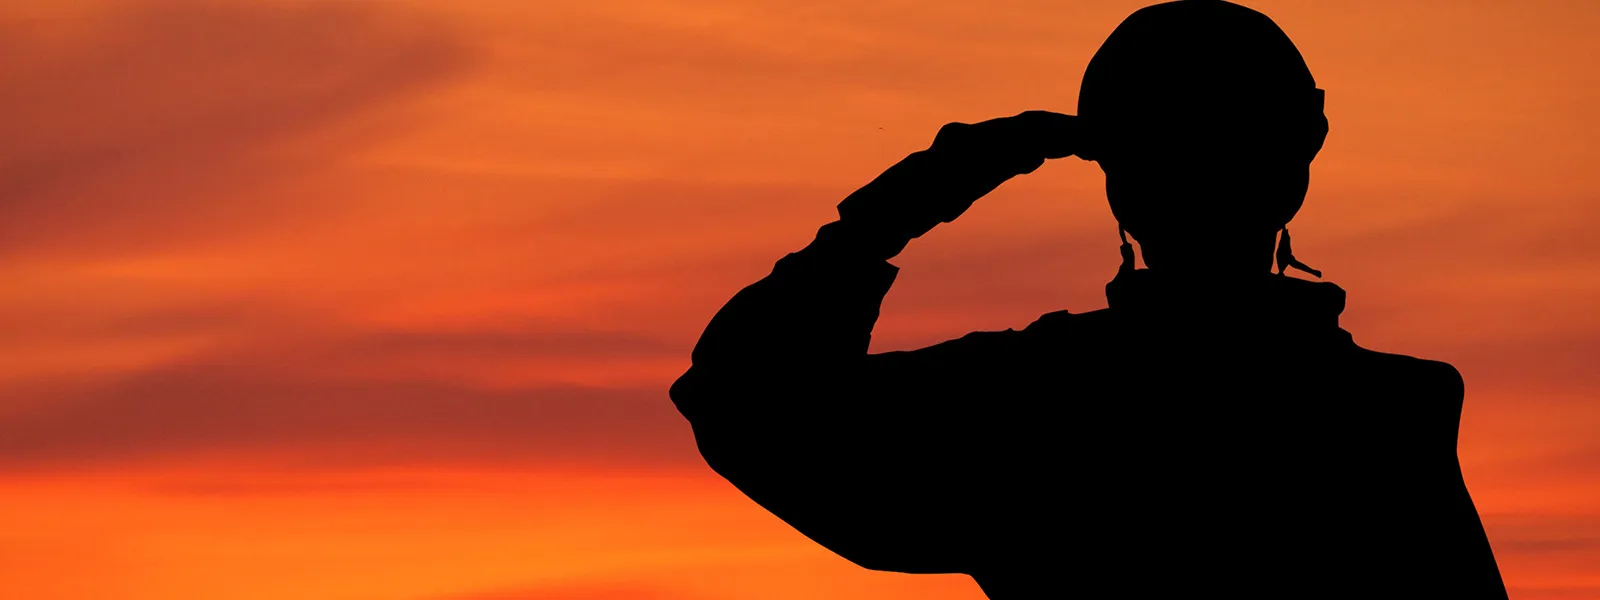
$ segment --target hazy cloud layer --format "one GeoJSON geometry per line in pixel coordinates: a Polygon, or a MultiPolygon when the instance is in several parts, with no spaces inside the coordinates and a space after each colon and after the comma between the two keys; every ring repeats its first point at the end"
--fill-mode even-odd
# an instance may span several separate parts
{"type": "Polygon", "coordinates": [[[425,15],[410,15],[357,3],[181,3],[121,8],[87,18],[0,20],[0,33],[9,50],[0,62],[0,140],[0,257],[18,260],[18,253],[108,251],[147,247],[176,232],[187,238],[204,238],[312,211],[314,198],[272,196],[254,190],[319,169],[330,156],[295,156],[292,143],[311,135],[335,146],[355,144],[392,124],[371,120],[382,108],[448,80],[471,64],[471,50],[425,15]]]}
{"type": "Polygon", "coordinates": [[[695,596],[653,590],[643,587],[627,587],[612,585],[588,587],[552,585],[545,587],[537,587],[521,590],[496,591],[429,598],[421,600],[695,600],[695,596]]]}
{"type": "Polygon", "coordinates": [[[668,345],[631,335],[536,331],[512,331],[376,334],[318,347],[308,340],[285,354],[253,353],[221,355],[92,382],[37,382],[12,389],[31,398],[0,417],[0,464],[7,470],[69,469],[183,460],[292,463],[314,469],[382,465],[486,464],[635,467],[679,467],[699,464],[686,425],[666,398],[665,387],[617,389],[540,385],[496,389],[448,372],[416,370],[412,365],[531,361],[621,361],[626,357],[653,357],[667,354],[668,345]]]}
{"type": "MultiPolygon", "coordinates": [[[[8,481],[89,471],[287,467],[333,481],[344,468],[692,469],[704,476],[687,428],[664,394],[705,322],[726,299],[811,238],[842,197],[906,154],[927,146],[940,125],[1041,109],[1073,111],[1081,69],[1098,43],[1138,2],[754,2],[727,0],[136,3],[91,1],[0,6],[0,342],[0,472],[8,481]]],[[[1350,292],[1345,323],[1363,345],[1454,362],[1469,381],[1461,452],[1519,598],[1592,596],[1593,516],[1600,381],[1592,363],[1600,347],[1600,237],[1600,176],[1594,166],[1600,14],[1592,2],[1436,3],[1365,0],[1328,3],[1253,1],[1291,32],[1327,94],[1332,130],[1295,229],[1297,254],[1350,292]]],[[[920,346],[977,329],[1021,328],[1045,311],[1098,309],[1117,263],[1115,231],[1096,166],[1068,158],[1012,183],[907,249],[874,340],[877,350],[920,346]]],[[[672,586],[508,589],[504,598],[671,597],[672,586]]]]}

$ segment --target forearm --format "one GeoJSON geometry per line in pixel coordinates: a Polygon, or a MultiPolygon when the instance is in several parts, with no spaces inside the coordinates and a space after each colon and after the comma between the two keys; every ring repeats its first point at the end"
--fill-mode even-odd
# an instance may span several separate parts
{"type": "Polygon", "coordinates": [[[793,364],[836,361],[866,354],[880,305],[898,270],[884,260],[881,241],[869,239],[838,220],[822,227],[810,245],[779,260],[770,275],[738,292],[712,319],[692,354],[694,364],[751,367],[760,364],[793,364]]]}
{"type": "Polygon", "coordinates": [[[907,156],[838,204],[840,219],[821,228],[811,245],[780,260],[770,275],[737,293],[715,316],[695,348],[691,370],[672,388],[681,410],[691,397],[754,387],[770,389],[779,381],[791,392],[797,384],[816,385],[815,379],[839,376],[855,361],[866,357],[880,305],[898,270],[887,262],[911,241],[940,223],[953,221],[979,198],[1015,175],[1031,172],[1048,159],[1072,154],[1076,144],[1074,117],[1037,110],[971,125],[952,123],[941,129],[930,148],[907,156]]]}
{"type": "Polygon", "coordinates": [[[824,225],[810,245],[781,259],[767,277],[739,291],[713,318],[695,348],[690,369],[671,386],[670,397],[694,428],[695,440],[708,464],[750,497],[820,543],[868,568],[914,572],[957,572],[965,568],[978,528],[948,521],[964,501],[960,482],[980,479],[962,471],[973,455],[956,432],[972,412],[948,410],[977,389],[964,375],[985,370],[952,368],[1002,356],[998,336],[966,337],[916,351],[869,354],[871,336],[882,302],[899,271],[887,261],[936,224],[953,220],[982,195],[1016,174],[1030,172],[1047,158],[1069,155],[1070,116],[1031,112],[1015,117],[943,128],[931,149],[911,154],[838,204],[840,220],[824,225]]]}

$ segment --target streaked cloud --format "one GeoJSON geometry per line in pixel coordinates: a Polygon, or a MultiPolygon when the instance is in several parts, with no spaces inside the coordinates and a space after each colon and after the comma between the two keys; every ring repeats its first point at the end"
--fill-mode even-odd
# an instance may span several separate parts
{"type": "MultiPolygon", "coordinates": [[[[0,6],[0,364],[0,485],[6,488],[0,575],[38,598],[216,597],[258,580],[260,597],[608,598],[831,597],[976,598],[971,581],[879,578],[833,562],[702,470],[687,429],[664,395],[700,330],[723,301],[808,240],[845,194],[930,140],[939,125],[1041,109],[1073,111],[1081,69],[1103,36],[1141,2],[750,2],[722,0],[149,3],[80,0],[0,6]],[[116,482],[145,477],[173,480],[127,488],[116,482]],[[485,473],[469,485],[440,474],[485,473]],[[698,545],[720,535],[738,544],[698,545]]],[[[1600,89],[1592,63],[1600,14],[1592,2],[1439,3],[1360,0],[1333,4],[1251,1],[1291,32],[1326,90],[1333,129],[1296,228],[1297,253],[1350,292],[1344,323],[1369,347],[1452,361],[1469,381],[1461,456],[1516,597],[1557,599],[1594,595],[1596,375],[1600,172],[1592,168],[1600,89]]],[[[976,330],[1024,326],[1045,311],[1098,309],[1118,257],[1098,169],[1072,158],[1010,183],[894,260],[902,269],[874,337],[875,349],[912,348],[976,330]]]]}

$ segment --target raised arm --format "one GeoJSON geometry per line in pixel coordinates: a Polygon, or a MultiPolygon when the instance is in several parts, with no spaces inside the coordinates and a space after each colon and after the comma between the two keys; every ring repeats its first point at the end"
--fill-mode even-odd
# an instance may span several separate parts
{"type": "Polygon", "coordinates": [[[970,514],[970,495],[961,491],[972,456],[962,448],[963,407],[948,400],[959,396],[959,373],[994,357],[1006,333],[976,334],[917,351],[869,355],[870,334],[898,269],[886,261],[939,223],[952,221],[978,199],[1011,177],[1033,171],[1047,159],[1074,154],[1075,118],[1047,112],[1029,112],[979,123],[945,125],[930,148],[908,156],[839,204],[840,219],[822,227],[811,245],[780,260],[770,275],[739,292],[716,314],[694,350],[692,367],[671,388],[671,397],[694,428],[697,442],[708,463],[748,496],[818,542],[866,568],[910,572],[959,572],[967,561],[961,552],[972,547],[970,524],[952,521],[954,515],[970,514]]]}

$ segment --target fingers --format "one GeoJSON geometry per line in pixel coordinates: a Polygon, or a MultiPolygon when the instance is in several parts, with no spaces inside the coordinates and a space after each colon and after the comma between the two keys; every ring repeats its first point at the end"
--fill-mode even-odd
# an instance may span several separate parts
{"type": "Polygon", "coordinates": [[[970,147],[976,142],[970,134],[975,126],[971,124],[958,122],[951,122],[941,127],[929,149],[934,151],[955,152],[970,147]]]}
{"type": "Polygon", "coordinates": [[[1012,170],[1018,175],[1022,175],[1032,173],[1045,163],[1047,158],[1035,157],[1020,159],[1012,164],[1012,170]]]}
{"type": "Polygon", "coordinates": [[[1009,120],[1009,141],[1034,153],[1043,159],[1061,158],[1075,154],[1079,148],[1080,134],[1079,119],[1075,116],[1045,111],[1028,111],[1000,120],[1009,120]]]}
{"type": "Polygon", "coordinates": [[[1024,167],[1020,172],[1031,172],[1044,160],[1064,157],[1075,154],[1079,147],[1080,127],[1078,117],[1046,111],[1027,111],[1013,116],[992,119],[973,124],[955,122],[947,124],[940,129],[930,149],[937,152],[961,155],[983,155],[996,158],[1024,167]]]}
{"type": "Polygon", "coordinates": [[[1077,149],[1078,118],[1048,111],[1028,111],[1014,116],[988,120],[973,124],[954,122],[941,127],[929,149],[910,155],[843,200],[837,207],[842,219],[889,237],[907,240],[921,235],[940,222],[954,221],[976,201],[1012,177],[1036,171],[1046,160],[1073,155],[1077,149]]]}

